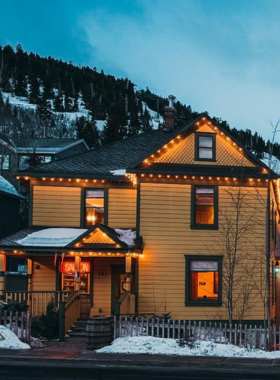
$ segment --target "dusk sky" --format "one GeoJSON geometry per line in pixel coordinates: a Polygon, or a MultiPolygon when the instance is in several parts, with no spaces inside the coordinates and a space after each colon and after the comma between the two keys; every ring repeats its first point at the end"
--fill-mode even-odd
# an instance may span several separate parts
{"type": "MultiPolygon", "coordinates": [[[[127,77],[141,88],[149,87],[153,92],[163,96],[173,94],[182,102],[191,105],[197,112],[208,111],[210,115],[226,119],[233,128],[247,128],[260,133],[266,138],[271,137],[271,128],[267,120],[270,119],[275,123],[280,117],[280,0],[93,0],[49,0],[45,1],[31,0],[0,0],[0,44],[22,45],[24,50],[73,62],[78,65],[88,65],[120,77],[127,77]]],[[[280,142],[280,133],[276,141],[280,142]]]]}

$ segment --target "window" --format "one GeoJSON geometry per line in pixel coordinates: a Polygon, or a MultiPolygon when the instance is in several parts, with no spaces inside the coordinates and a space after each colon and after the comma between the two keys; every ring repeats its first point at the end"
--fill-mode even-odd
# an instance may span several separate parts
{"type": "Polygon", "coordinates": [[[208,133],[206,134],[201,134],[197,133],[195,134],[196,138],[195,140],[196,142],[196,150],[195,148],[196,155],[195,159],[197,160],[208,161],[215,161],[215,136],[217,135],[208,133]]]}
{"type": "Polygon", "coordinates": [[[217,187],[213,186],[193,186],[192,193],[192,219],[191,228],[217,228],[217,209],[218,205],[217,198],[217,187]]]}
{"type": "Polygon", "coordinates": [[[46,163],[51,162],[52,158],[52,156],[45,156],[30,154],[32,155],[20,155],[19,158],[19,169],[22,170],[23,170],[31,166],[32,166],[33,162],[31,161],[35,161],[35,160],[34,156],[39,158],[38,159],[36,162],[38,164],[42,164],[46,163]]]}
{"type": "Polygon", "coordinates": [[[207,305],[212,306],[214,305],[221,306],[222,286],[222,256],[186,256],[186,306],[189,305],[193,306],[198,305],[207,305]]]}
{"type": "Polygon", "coordinates": [[[100,223],[104,223],[104,191],[103,189],[93,190],[94,189],[88,190],[86,188],[85,193],[85,226],[89,226],[93,225],[98,222],[100,223]]]}
{"type": "Polygon", "coordinates": [[[2,170],[10,170],[10,155],[8,154],[1,155],[0,153],[0,168],[2,168],[2,170]]]}

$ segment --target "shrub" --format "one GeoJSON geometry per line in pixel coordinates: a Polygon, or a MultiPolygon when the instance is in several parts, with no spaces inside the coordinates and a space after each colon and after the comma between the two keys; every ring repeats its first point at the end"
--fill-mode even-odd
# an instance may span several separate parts
{"type": "Polygon", "coordinates": [[[59,315],[57,310],[55,309],[53,300],[52,302],[51,300],[47,306],[46,314],[42,314],[39,318],[35,319],[33,319],[31,329],[32,336],[37,337],[43,337],[50,340],[57,339],[59,336],[59,315]]]}
{"type": "Polygon", "coordinates": [[[0,307],[0,311],[3,312],[9,312],[7,313],[13,312],[13,313],[17,312],[21,313],[22,312],[27,312],[29,307],[26,302],[26,301],[21,302],[15,301],[10,301],[6,302],[3,302],[0,307]]]}

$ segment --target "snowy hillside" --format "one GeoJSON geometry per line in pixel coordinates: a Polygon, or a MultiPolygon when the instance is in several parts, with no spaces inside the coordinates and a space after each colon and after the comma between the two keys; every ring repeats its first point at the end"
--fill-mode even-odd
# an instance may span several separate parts
{"type": "Polygon", "coordinates": [[[152,128],[154,129],[158,129],[160,125],[162,125],[164,121],[163,117],[156,112],[149,108],[147,104],[146,103],[142,101],[143,113],[145,110],[145,109],[147,110],[151,118],[152,128]]]}
{"type": "Polygon", "coordinates": [[[276,174],[280,175],[280,160],[276,157],[272,155],[271,161],[271,165],[269,165],[269,155],[268,153],[264,153],[264,158],[260,160],[264,163],[264,164],[272,169],[276,174]]]}

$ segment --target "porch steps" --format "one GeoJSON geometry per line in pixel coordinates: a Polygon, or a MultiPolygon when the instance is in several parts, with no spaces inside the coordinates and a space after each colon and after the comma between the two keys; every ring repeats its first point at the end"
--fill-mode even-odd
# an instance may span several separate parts
{"type": "Polygon", "coordinates": [[[85,338],[85,333],[87,321],[87,319],[78,319],[74,324],[71,329],[71,331],[67,332],[68,338],[67,336],[67,341],[74,339],[77,340],[84,340],[85,338]]]}

